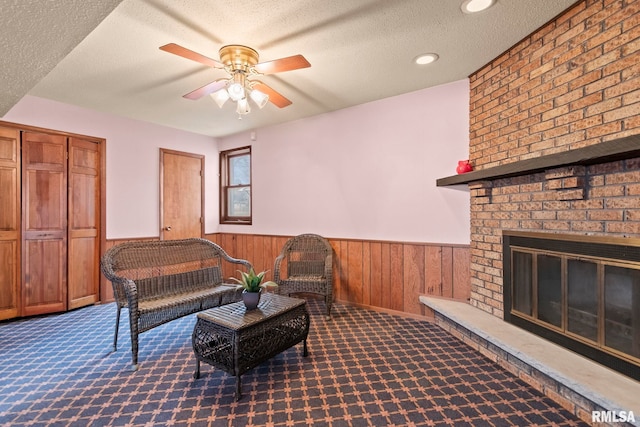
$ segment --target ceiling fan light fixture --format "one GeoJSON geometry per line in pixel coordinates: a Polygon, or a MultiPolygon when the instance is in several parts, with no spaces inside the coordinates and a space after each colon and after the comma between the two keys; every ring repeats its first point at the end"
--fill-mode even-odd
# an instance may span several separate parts
{"type": "Polygon", "coordinates": [[[237,101],[237,105],[236,112],[240,115],[245,115],[249,113],[251,111],[249,103],[247,99],[248,98],[242,98],[237,101]]]}
{"type": "Polygon", "coordinates": [[[234,101],[238,101],[244,98],[245,96],[245,91],[244,87],[240,83],[234,82],[227,89],[229,97],[234,101]]]}
{"type": "Polygon", "coordinates": [[[414,59],[414,62],[419,65],[425,65],[430,64],[436,61],[439,57],[437,54],[433,53],[429,53],[425,54],[422,54],[418,56],[414,59]]]}
{"type": "Polygon", "coordinates": [[[215,92],[210,95],[214,100],[219,107],[219,108],[223,108],[222,107],[230,97],[226,89],[222,89],[215,92]]]}
{"type": "Polygon", "coordinates": [[[266,94],[256,89],[250,91],[250,98],[255,102],[257,106],[261,109],[267,104],[269,100],[269,96],[266,94]]]}
{"type": "Polygon", "coordinates": [[[495,4],[497,0],[465,0],[461,6],[461,10],[465,13],[472,14],[470,13],[475,13],[483,11],[489,8],[495,4]]]}

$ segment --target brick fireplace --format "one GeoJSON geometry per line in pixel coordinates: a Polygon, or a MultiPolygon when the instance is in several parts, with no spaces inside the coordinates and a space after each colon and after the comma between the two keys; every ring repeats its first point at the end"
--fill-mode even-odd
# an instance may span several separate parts
{"type": "Polygon", "coordinates": [[[500,318],[504,317],[503,232],[510,231],[563,234],[581,236],[606,236],[633,239],[640,239],[640,0],[585,0],[576,2],[573,6],[470,76],[470,161],[475,170],[470,174],[439,180],[438,185],[469,183],[471,202],[471,305],[500,318]]]}
{"type": "MultiPolygon", "coordinates": [[[[604,1],[584,0],[579,2],[487,65],[470,76],[470,161],[476,170],[484,170],[506,164],[612,141],[640,133],[640,1],[604,1]]],[[[502,230],[520,230],[630,237],[640,238],[640,156],[601,164],[552,168],[540,173],[470,183],[471,203],[471,304],[499,317],[503,317],[502,230]]]]}

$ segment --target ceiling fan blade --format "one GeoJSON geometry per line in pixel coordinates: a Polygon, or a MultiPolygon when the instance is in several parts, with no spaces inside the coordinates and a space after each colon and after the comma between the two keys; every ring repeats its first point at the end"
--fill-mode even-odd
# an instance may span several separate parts
{"type": "Polygon", "coordinates": [[[310,67],[312,65],[301,54],[275,60],[259,63],[254,66],[256,71],[262,74],[272,74],[287,71],[310,67]]]}
{"type": "Polygon", "coordinates": [[[270,87],[263,83],[259,81],[253,81],[252,87],[268,95],[269,97],[269,101],[278,107],[283,108],[293,103],[291,101],[270,87]]]}
{"type": "Polygon", "coordinates": [[[170,43],[160,47],[161,50],[186,58],[214,68],[224,68],[224,65],[220,62],[214,59],[210,58],[188,49],[178,45],[174,43],[170,43]]]}
{"type": "Polygon", "coordinates": [[[182,96],[185,98],[195,100],[200,98],[204,96],[215,92],[225,87],[229,79],[219,79],[191,92],[182,96]]]}

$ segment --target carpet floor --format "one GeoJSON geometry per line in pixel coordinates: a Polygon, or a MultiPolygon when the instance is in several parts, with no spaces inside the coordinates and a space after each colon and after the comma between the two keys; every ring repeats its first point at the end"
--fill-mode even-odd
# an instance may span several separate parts
{"type": "Polygon", "coordinates": [[[131,350],[127,314],[123,312],[118,352],[111,352],[116,304],[91,306],[66,313],[0,323],[0,425],[7,426],[417,426],[526,426],[534,425],[577,426],[585,425],[570,413],[485,357],[432,323],[336,304],[328,321],[323,314],[325,304],[311,298],[308,302],[311,319],[307,357],[302,357],[302,344],[298,344],[248,372],[242,378],[243,397],[237,403],[234,398],[235,378],[206,364],[202,365],[200,380],[193,378],[195,359],[191,345],[191,333],[195,324],[196,315],[186,316],[140,335],[139,370],[131,371],[131,350]]]}

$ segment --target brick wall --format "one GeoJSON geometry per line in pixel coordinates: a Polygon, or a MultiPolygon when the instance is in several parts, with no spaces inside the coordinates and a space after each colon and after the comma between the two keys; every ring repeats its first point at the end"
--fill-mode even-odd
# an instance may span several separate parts
{"type": "MultiPolygon", "coordinates": [[[[577,3],[558,17],[470,76],[470,160],[476,170],[595,144],[601,144],[626,136],[640,134],[640,0],[586,0],[577,3]]],[[[502,229],[640,237],[640,157],[601,165],[565,167],[525,176],[471,183],[471,304],[502,317],[502,229]]]]}

